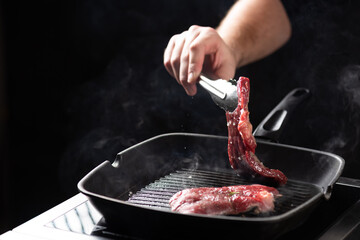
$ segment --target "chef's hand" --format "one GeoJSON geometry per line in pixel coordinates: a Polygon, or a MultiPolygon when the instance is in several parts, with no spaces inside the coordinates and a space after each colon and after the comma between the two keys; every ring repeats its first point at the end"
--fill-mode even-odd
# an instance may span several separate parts
{"type": "Polygon", "coordinates": [[[291,32],[291,25],[281,0],[237,0],[220,23],[216,30],[208,27],[192,26],[189,30],[177,35],[173,36],[169,42],[164,54],[164,64],[167,70],[184,88],[188,95],[195,95],[197,90],[195,85],[200,73],[202,73],[208,77],[216,79],[218,78],[227,79],[233,78],[235,73],[236,68],[244,66],[271,54],[283,45],[290,38],[291,32]]]}
{"type": "Polygon", "coordinates": [[[196,83],[201,73],[211,78],[218,79],[230,79],[234,77],[237,65],[236,57],[231,49],[226,44],[215,29],[208,27],[194,26],[180,34],[174,35],[170,40],[164,54],[164,65],[167,70],[185,90],[188,95],[193,96],[197,93],[196,83]]]}

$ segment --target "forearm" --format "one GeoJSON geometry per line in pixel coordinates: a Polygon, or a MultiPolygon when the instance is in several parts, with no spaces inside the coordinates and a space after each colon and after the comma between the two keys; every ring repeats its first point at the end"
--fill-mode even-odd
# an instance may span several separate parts
{"type": "Polygon", "coordinates": [[[233,50],[237,63],[237,67],[240,67],[264,57],[270,54],[279,48],[289,39],[291,32],[291,26],[284,8],[280,0],[238,0],[229,11],[217,29],[218,32],[228,46],[233,50]]]}

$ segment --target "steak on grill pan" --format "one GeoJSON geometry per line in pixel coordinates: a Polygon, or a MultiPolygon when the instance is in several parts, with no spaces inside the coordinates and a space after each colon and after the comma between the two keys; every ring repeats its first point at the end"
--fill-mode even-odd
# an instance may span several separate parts
{"type": "Polygon", "coordinates": [[[183,213],[192,213],[214,215],[235,215],[253,210],[256,213],[265,213],[274,210],[274,199],[280,196],[279,192],[274,188],[256,184],[252,185],[243,185],[215,188],[207,187],[188,189],[186,189],[175,194],[169,201],[172,211],[183,213]]]}

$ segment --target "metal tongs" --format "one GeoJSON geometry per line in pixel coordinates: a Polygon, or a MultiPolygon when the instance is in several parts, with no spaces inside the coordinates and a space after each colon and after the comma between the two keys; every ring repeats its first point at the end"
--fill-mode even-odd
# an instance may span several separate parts
{"type": "Polygon", "coordinates": [[[203,87],[206,91],[208,91],[213,100],[218,106],[226,111],[233,112],[236,108],[238,104],[237,87],[237,81],[234,79],[230,79],[229,81],[221,79],[213,80],[212,80],[208,78],[203,75],[200,75],[199,85],[203,87]]]}

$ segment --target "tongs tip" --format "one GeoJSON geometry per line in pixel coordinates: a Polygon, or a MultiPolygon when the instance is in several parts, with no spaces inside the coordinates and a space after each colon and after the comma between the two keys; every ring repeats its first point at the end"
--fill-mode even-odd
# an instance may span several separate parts
{"type": "Polygon", "coordinates": [[[230,111],[231,112],[235,110],[237,106],[237,94],[236,90],[237,82],[235,79],[225,80],[221,79],[213,80],[209,79],[202,75],[201,74],[199,83],[203,88],[209,92],[212,98],[217,105],[226,111],[230,111]]]}
{"type": "Polygon", "coordinates": [[[237,86],[237,80],[235,79],[230,79],[229,81],[232,85],[237,86]]]}

